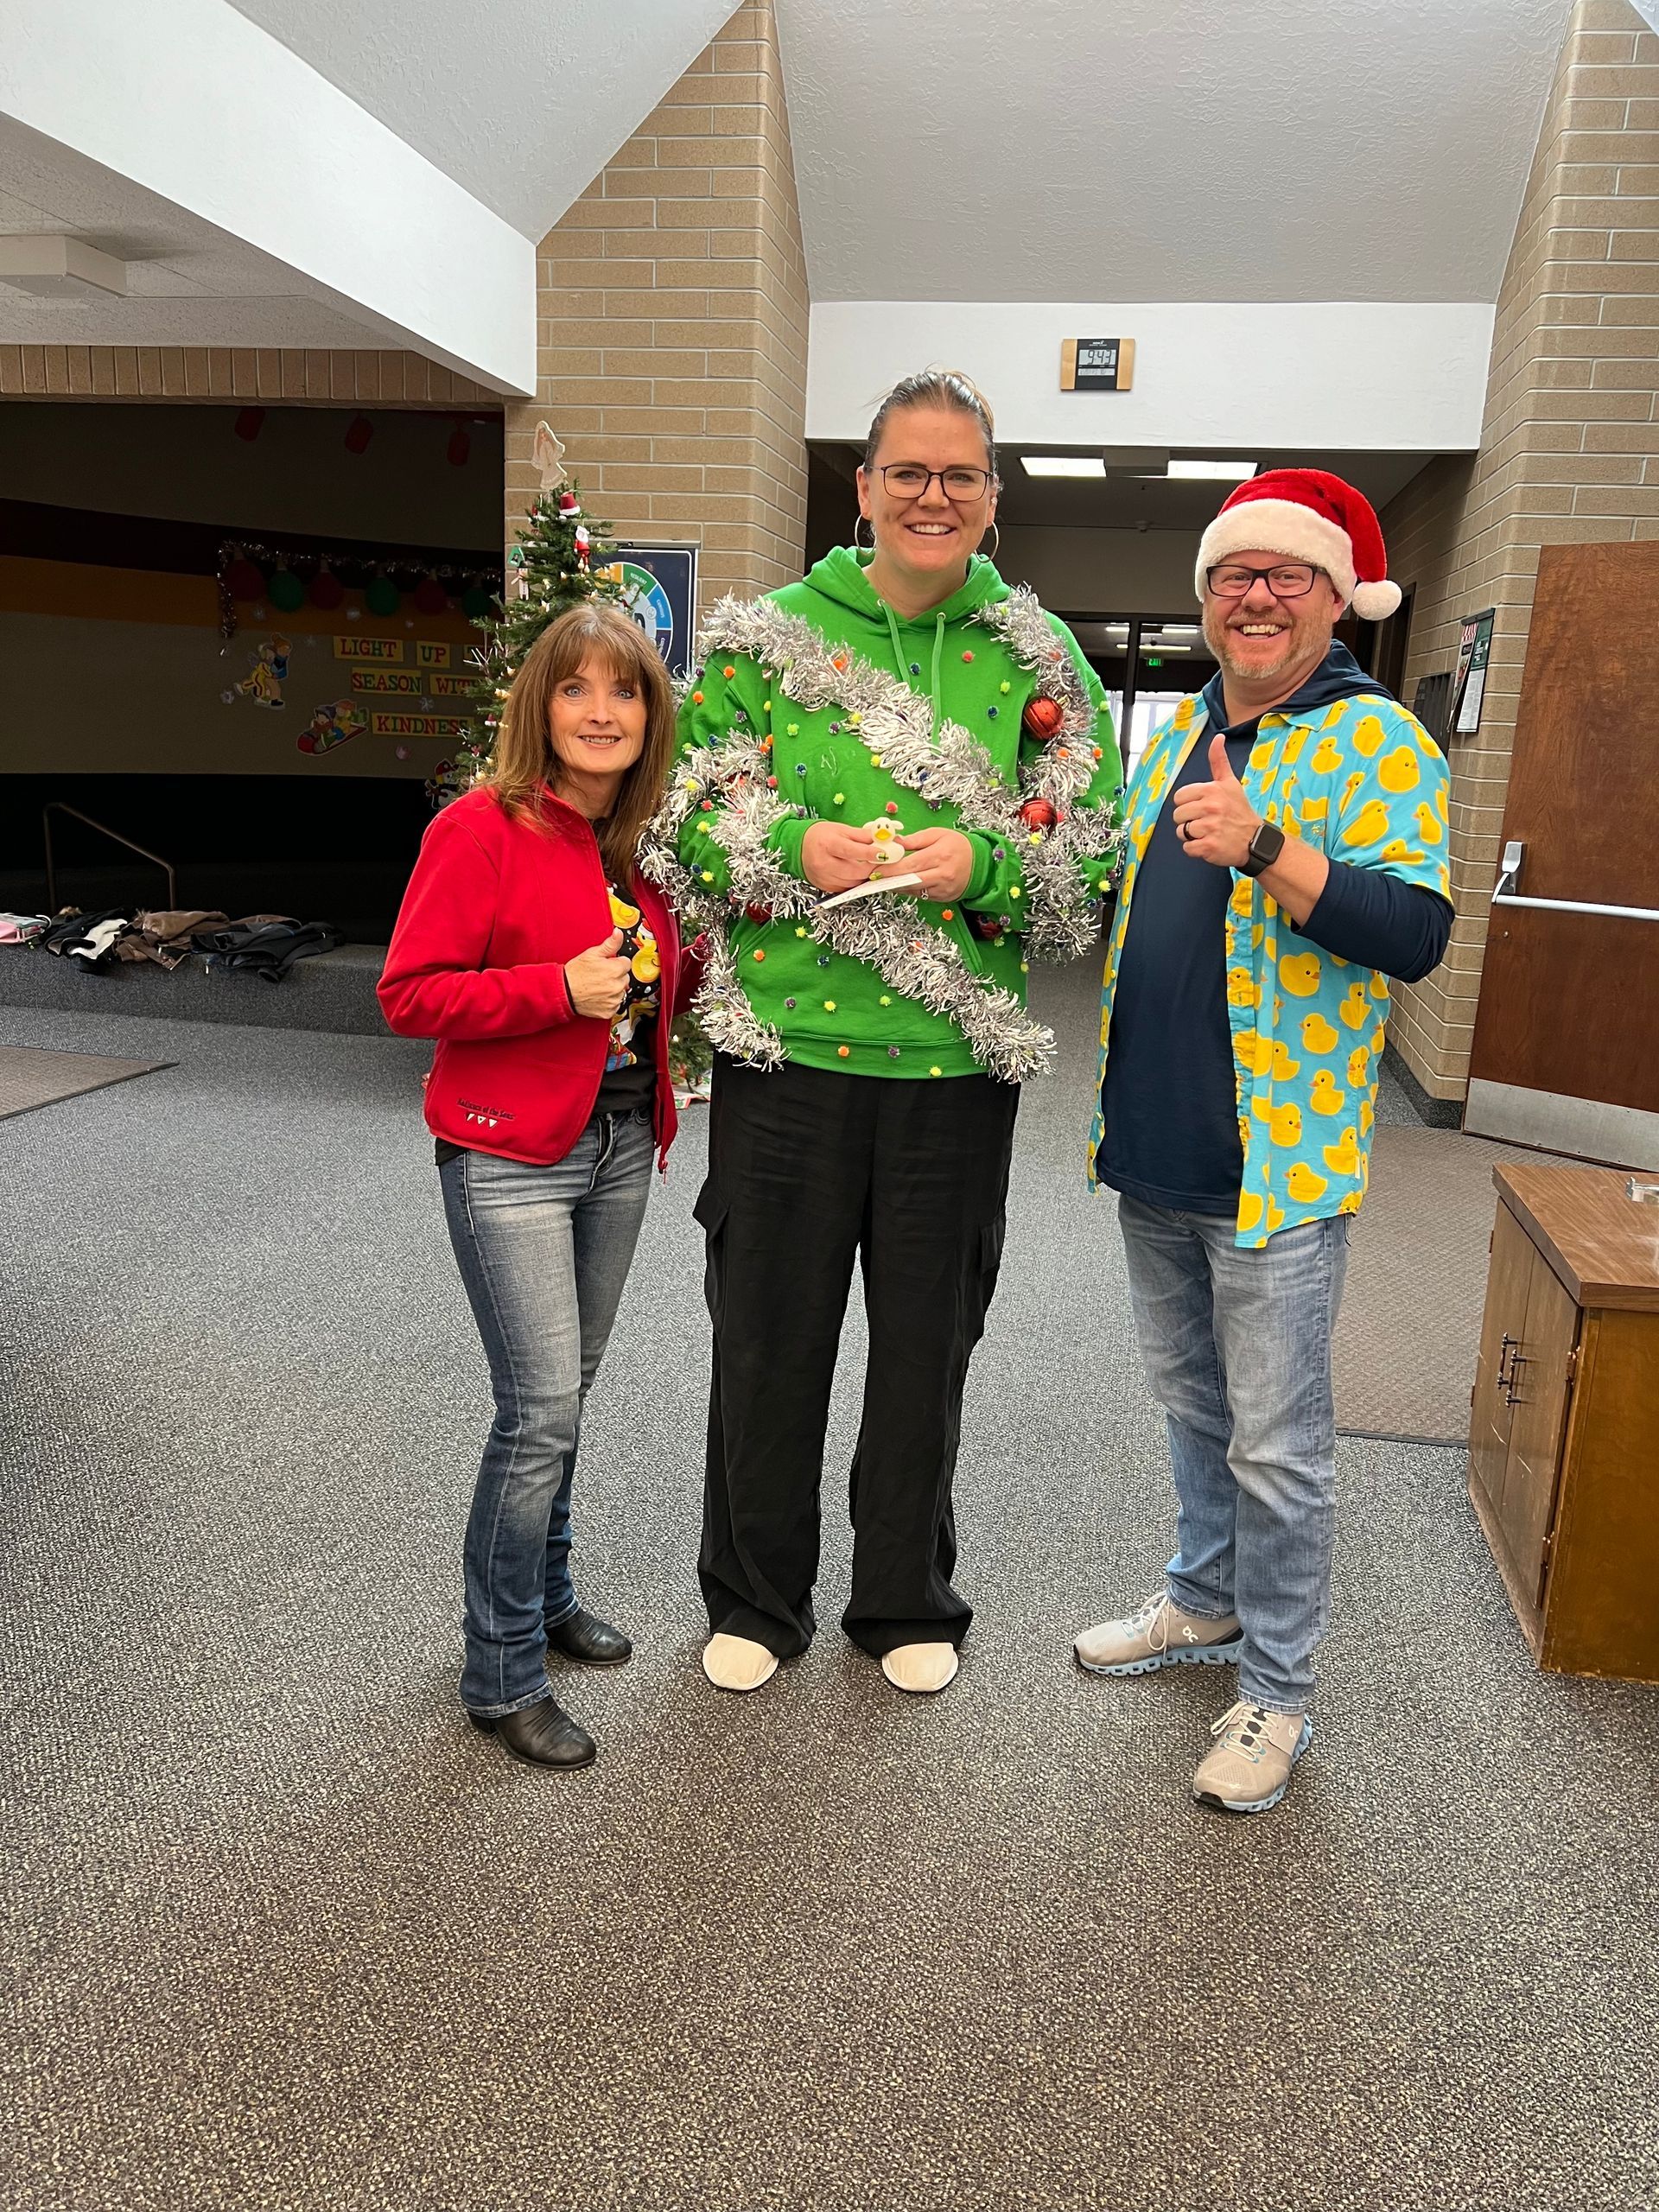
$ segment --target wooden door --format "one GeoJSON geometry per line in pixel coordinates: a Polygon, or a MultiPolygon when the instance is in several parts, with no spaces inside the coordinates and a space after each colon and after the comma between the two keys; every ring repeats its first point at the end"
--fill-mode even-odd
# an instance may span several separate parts
{"type": "Polygon", "coordinates": [[[1470,1477],[1484,1493],[1496,1516],[1501,1510],[1513,1414],[1507,1390],[1510,1358],[1524,1337],[1529,1293],[1536,1248],[1508,1207],[1500,1203],[1497,1209],[1476,1380],[1471,1397],[1470,1477]]]}
{"type": "MultiPolygon", "coordinates": [[[[1503,823],[1503,839],[1522,843],[1522,896],[1659,909],[1659,723],[1652,707],[1651,639],[1659,626],[1659,543],[1548,547],[1541,550],[1503,823]]],[[[1493,906],[1473,1040],[1466,1128],[1624,1166],[1659,1169],[1659,923],[1501,905],[1493,906]]]]}
{"type": "Polygon", "coordinates": [[[1518,1577],[1537,1604],[1543,1604],[1548,1536],[1553,1522],[1567,1408],[1579,1330],[1580,1309],[1543,1257],[1535,1250],[1521,1343],[1510,1355],[1506,1396],[1511,1410],[1510,1446],[1497,1517],[1518,1577]]]}

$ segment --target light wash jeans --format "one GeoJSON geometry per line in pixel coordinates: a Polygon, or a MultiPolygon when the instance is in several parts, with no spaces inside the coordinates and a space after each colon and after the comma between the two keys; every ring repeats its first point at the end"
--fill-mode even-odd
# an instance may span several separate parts
{"type": "Polygon", "coordinates": [[[551,1695],[545,1673],[546,1631],[579,1609],[569,1571],[571,1492],[583,1405],[612,1331],[647,1201],[655,1140],[650,1118],[596,1116],[567,1157],[550,1166],[530,1166],[469,1151],[439,1170],[451,1241],[489,1362],[497,1410],[480,1467],[464,1543],[466,1657],[460,1690],[463,1704],[480,1715],[499,1717],[551,1695]]]}
{"type": "Polygon", "coordinates": [[[1282,1230],[1259,1250],[1236,1247],[1231,1219],[1165,1210],[1122,1196],[1118,1205],[1135,1325],[1150,1387],[1166,1410],[1178,1512],[1178,1551],[1167,1567],[1168,1591],[1176,1605],[1210,1619],[1236,1612],[1243,1628],[1239,1697],[1272,1713],[1306,1711],[1313,1688],[1313,1655],[1327,1626],[1336,1509],[1335,1439],[1331,1346],[1346,1265],[1349,1220],[1342,1216],[1282,1230]]]}

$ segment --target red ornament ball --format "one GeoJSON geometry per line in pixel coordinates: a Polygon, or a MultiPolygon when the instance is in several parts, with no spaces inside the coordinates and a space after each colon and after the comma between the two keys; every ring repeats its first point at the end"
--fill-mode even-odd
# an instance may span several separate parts
{"type": "Polygon", "coordinates": [[[436,615],[445,612],[448,605],[448,595],[442,582],[435,576],[428,575],[422,578],[413,594],[414,603],[417,610],[428,615],[436,615]]]}
{"type": "Polygon", "coordinates": [[[340,606],[344,595],[343,588],[338,578],[328,569],[321,569],[309,585],[308,596],[312,604],[325,611],[331,611],[340,606]]]}
{"type": "Polygon", "coordinates": [[[745,912],[747,918],[757,925],[764,925],[772,921],[772,911],[763,906],[751,904],[745,906],[745,912]]]}
{"type": "Polygon", "coordinates": [[[1064,724],[1064,709],[1058,701],[1045,696],[1038,696],[1030,700],[1024,710],[1022,719],[1025,728],[1039,739],[1047,741],[1058,734],[1064,724]]]}
{"type": "Polygon", "coordinates": [[[244,556],[232,563],[226,572],[225,583],[233,599],[245,601],[257,601],[263,597],[265,588],[265,578],[259,567],[244,556]]]}
{"type": "Polygon", "coordinates": [[[1053,826],[1057,819],[1057,810],[1052,803],[1039,798],[1027,801],[1020,809],[1020,818],[1031,829],[1046,830],[1053,826]]]}

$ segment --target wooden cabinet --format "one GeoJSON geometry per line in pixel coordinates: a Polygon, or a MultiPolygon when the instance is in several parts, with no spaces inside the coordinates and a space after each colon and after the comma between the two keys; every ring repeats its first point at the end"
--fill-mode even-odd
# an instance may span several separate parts
{"type": "Polygon", "coordinates": [[[1659,1206],[1631,1198],[1627,1175],[1608,1169],[1524,1163],[1493,1171],[1499,1197],[1471,1412],[1469,1494],[1520,1624],[1540,1664],[1554,1671],[1659,1681],[1659,1206]]]}

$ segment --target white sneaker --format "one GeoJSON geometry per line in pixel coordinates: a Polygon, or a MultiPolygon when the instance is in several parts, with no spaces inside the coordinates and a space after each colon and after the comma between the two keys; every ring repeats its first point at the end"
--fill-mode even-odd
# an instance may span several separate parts
{"type": "Polygon", "coordinates": [[[1284,1796],[1293,1767],[1306,1750],[1314,1732],[1312,1720],[1306,1713],[1272,1713],[1240,1700],[1213,1725],[1211,1732],[1217,1740],[1195,1772],[1192,1793],[1199,1802],[1237,1814],[1260,1813],[1275,1806],[1284,1796]]]}
{"type": "Polygon", "coordinates": [[[1236,1617],[1230,1614],[1218,1619],[1193,1616],[1176,1606],[1165,1591],[1150,1599],[1132,1615],[1086,1630],[1075,1639],[1074,1650],[1078,1666],[1091,1673],[1118,1675],[1141,1675],[1173,1663],[1217,1666],[1238,1662],[1243,1641],[1236,1617]]]}
{"type": "Polygon", "coordinates": [[[722,1632],[712,1635],[701,1656],[705,1676],[718,1688],[744,1694],[759,1688],[774,1675],[779,1663],[776,1656],[757,1641],[722,1632]]]}
{"type": "Polygon", "coordinates": [[[912,1644],[898,1647],[883,1656],[880,1662],[883,1673],[892,1685],[908,1694],[933,1694],[945,1688],[957,1674],[959,1662],[957,1649],[947,1641],[912,1644]]]}

